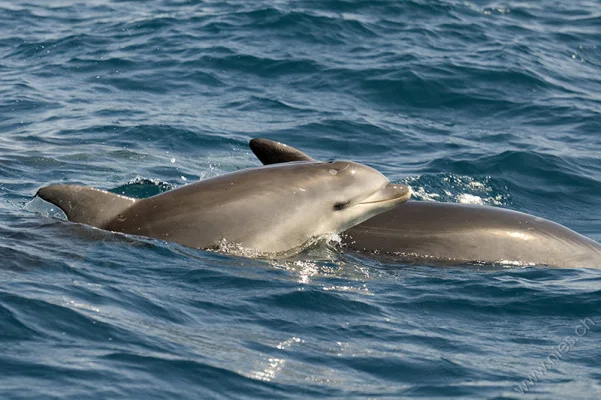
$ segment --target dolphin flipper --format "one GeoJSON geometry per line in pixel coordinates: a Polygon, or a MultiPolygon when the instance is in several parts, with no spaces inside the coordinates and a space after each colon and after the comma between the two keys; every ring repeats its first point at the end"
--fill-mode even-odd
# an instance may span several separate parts
{"type": "Polygon", "coordinates": [[[42,188],[36,193],[37,196],[59,207],[66,215],[69,221],[81,223],[99,228],[103,228],[108,223],[117,217],[122,212],[134,204],[136,199],[131,198],[90,187],[74,185],[54,185],[42,188]]]}
{"type": "Polygon", "coordinates": [[[315,161],[313,158],[298,150],[285,144],[262,138],[255,138],[250,141],[249,146],[257,158],[265,165],[297,161],[315,161]]]}

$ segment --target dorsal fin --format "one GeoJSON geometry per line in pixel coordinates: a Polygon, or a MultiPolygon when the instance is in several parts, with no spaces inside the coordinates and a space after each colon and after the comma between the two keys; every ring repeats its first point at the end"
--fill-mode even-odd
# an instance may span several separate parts
{"type": "Polygon", "coordinates": [[[270,140],[261,138],[255,138],[250,141],[249,146],[257,158],[265,165],[297,161],[315,161],[314,159],[302,152],[288,145],[270,140]]]}
{"type": "Polygon", "coordinates": [[[126,209],[135,203],[136,199],[131,198],[90,187],[74,185],[55,185],[46,187],[40,189],[36,195],[45,200],[59,207],[66,215],[69,221],[81,223],[100,228],[102,228],[126,209]]]}

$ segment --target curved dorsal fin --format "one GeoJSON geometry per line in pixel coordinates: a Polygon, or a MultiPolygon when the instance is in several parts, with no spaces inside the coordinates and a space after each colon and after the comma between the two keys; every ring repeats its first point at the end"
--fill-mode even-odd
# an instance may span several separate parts
{"type": "Polygon", "coordinates": [[[37,196],[59,207],[66,215],[69,221],[81,223],[100,228],[102,228],[126,209],[135,203],[136,199],[131,198],[90,187],[74,185],[54,185],[42,188],[36,193],[37,196]]]}
{"type": "Polygon", "coordinates": [[[270,140],[261,138],[255,138],[250,141],[249,146],[257,158],[265,165],[297,161],[315,161],[314,159],[302,152],[292,147],[285,144],[270,140]]]}

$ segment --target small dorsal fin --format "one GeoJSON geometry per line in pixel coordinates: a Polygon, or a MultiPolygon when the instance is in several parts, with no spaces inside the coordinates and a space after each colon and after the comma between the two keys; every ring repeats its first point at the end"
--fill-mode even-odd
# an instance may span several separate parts
{"type": "Polygon", "coordinates": [[[70,221],[81,223],[100,228],[102,228],[126,209],[135,203],[136,199],[131,198],[90,187],[74,185],[55,185],[42,188],[38,191],[36,195],[45,200],[59,207],[66,215],[70,221]]]}
{"type": "Polygon", "coordinates": [[[249,146],[257,158],[265,165],[297,161],[315,161],[314,159],[302,152],[288,145],[270,140],[261,138],[255,138],[250,141],[249,146]]]}

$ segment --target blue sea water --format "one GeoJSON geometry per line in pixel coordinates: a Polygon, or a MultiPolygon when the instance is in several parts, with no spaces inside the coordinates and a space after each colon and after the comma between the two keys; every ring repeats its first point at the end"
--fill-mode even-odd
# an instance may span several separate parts
{"type": "Polygon", "coordinates": [[[455,267],[391,264],[316,248],[289,260],[259,260],[185,248],[174,243],[107,233],[60,220],[34,196],[37,188],[54,183],[74,183],[119,190],[142,198],[191,182],[259,164],[246,145],[253,136],[286,142],[319,159],[346,158],[374,166],[394,181],[411,184],[417,199],[494,205],[531,213],[563,224],[598,241],[601,237],[601,4],[600,0],[566,1],[412,0],[198,1],[174,0],[0,1],[0,399],[83,399],[324,398],[601,399],[601,270],[467,265],[455,267]]]}

